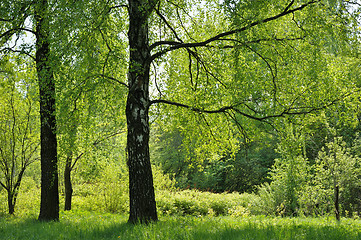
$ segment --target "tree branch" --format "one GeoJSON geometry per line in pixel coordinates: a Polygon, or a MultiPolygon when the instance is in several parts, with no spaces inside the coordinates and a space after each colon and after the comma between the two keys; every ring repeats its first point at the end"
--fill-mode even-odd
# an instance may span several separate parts
{"type": "MultiPolygon", "coordinates": [[[[118,131],[108,135],[100,139],[95,140],[92,144],[93,146],[94,147],[95,147],[102,142],[112,137],[114,137],[120,134],[126,132],[122,130],[120,131],[118,131]]],[[[75,166],[79,159],[81,159],[82,156],[90,150],[87,150],[83,152],[77,156],[70,168],[72,170],[75,166]]]]}
{"type": "Polygon", "coordinates": [[[0,185],[5,189],[8,190],[8,187],[5,186],[2,182],[3,181],[0,181],[0,185]]]}
{"type": "Polygon", "coordinates": [[[125,83],[113,77],[105,75],[106,74],[99,74],[98,76],[109,79],[110,80],[114,81],[128,88],[130,87],[125,83]]]}
{"type": "MultiPolygon", "coordinates": [[[[275,20],[287,15],[301,10],[308,6],[318,2],[321,0],[313,0],[293,9],[288,9],[290,8],[292,4],[290,4],[280,13],[271,17],[265,18],[266,19],[256,21],[249,24],[248,25],[238,29],[236,29],[218,34],[202,42],[188,43],[179,43],[175,42],[173,43],[174,45],[167,48],[152,55],[148,61],[151,62],[156,59],[171,51],[172,51],[183,48],[189,48],[204,47],[208,45],[210,43],[221,40],[225,37],[238,33],[245,31],[259,25],[275,20]]],[[[162,45],[158,42],[156,42],[151,45],[152,47],[162,45]]]]}
{"type": "Polygon", "coordinates": [[[183,43],[183,42],[177,34],[177,32],[175,30],[170,24],[164,16],[160,13],[159,9],[155,9],[155,10],[157,14],[163,21],[167,26],[173,33],[176,39],[181,43],[183,43]]]}
{"type": "Polygon", "coordinates": [[[7,48],[9,47],[1,49],[0,48],[0,52],[5,52],[7,51],[15,53],[24,54],[26,55],[35,61],[35,57],[33,56],[29,53],[25,51],[21,50],[15,50],[11,48],[7,48]]]}
{"type": "Polygon", "coordinates": [[[180,103],[162,99],[151,100],[149,106],[160,103],[171,105],[188,109],[194,112],[211,114],[218,113],[223,113],[234,112],[247,118],[259,121],[264,121],[269,119],[282,117],[292,115],[303,115],[322,110],[349,96],[355,92],[351,92],[343,95],[329,102],[319,106],[310,106],[312,107],[304,106],[296,107],[292,105],[296,103],[293,100],[288,107],[277,113],[263,116],[257,116],[257,111],[253,110],[255,116],[248,113],[244,112],[237,108],[241,104],[237,104],[228,106],[224,106],[217,109],[210,110],[192,106],[180,103]]]}
{"type": "Polygon", "coordinates": [[[0,35],[0,39],[4,37],[8,37],[6,38],[8,39],[14,34],[18,32],[23,31],[29,32],[35,35],[36,35],[36,32],[30,29],[19,27],[17,28],[13,28],[8,30],[0,35]]]}

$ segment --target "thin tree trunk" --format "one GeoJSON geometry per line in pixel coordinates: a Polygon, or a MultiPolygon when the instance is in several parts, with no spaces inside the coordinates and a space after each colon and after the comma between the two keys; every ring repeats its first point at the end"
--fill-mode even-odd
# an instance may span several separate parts
{"type": "Polygon", "coordinates": [[[127,144],[129,176],[130,212],[129,223],[146,223],[158,220],[157,216],[152,174],[149,151],[149,118],[148,114],[149,102],[149,76],[150,66],[147,62],[150,56],[148,38],[148,18],[151,11],[150,1],[146,0],[129,0],[129,14],[130,20],[128,33],[130,48],[130,64],[128,77],[129,91],[126,107],[126,112],[128,132],[127,137],[127,144]]]}
{"type": "Polygon", "coordinates": [[[72,197],[73,191],[71,180],[71,171],[72,155],[69,155],[67,158],[64,171],[64,178],[65,196],[65,203],[64,210],[71,210],[72,197]]]}
{"type": "Polygon", "coordinates": [[[11,215],[15,214],[14,213],[15,207],[15,203],[14,205],[13,199],[14,195],[13,192],[9,191],[8,192],[8,213],[11,215]]]}
{"type": "MultiPolygon", "coordinates": [[[[24,173],[26,168],[26,165],[23,165],[21,170],[18,175],[17,180],[12,190],[8,190],[8,200],[9,214],[14,214],[15,207],[18,195],[19,192],[22,179],[24,173]]],[[[11,188],[12,187],[8,188],[11,189],[11,188]]]]}
{"type": "Polygon", "coordinates": [[[50,221],[59,219],[59,206],[58,183],[57,149],[56,130],[55,101],[55,86],[53,73],[49,57],[50,52],[49,39],[49,33],[48,4],[47,0],[38,0],[35,4],[36,40],[36,65],[38,77],[40,98],[41,141],[41,200],[39,220],[50,221]]]}
{"type": "Polygon", "coordinates": [[[340,221],[339,203],[339,186],[337,185],[335,185],[334,190],[334,202],[335,212],[335,216],[337,221],[340,221]]]}

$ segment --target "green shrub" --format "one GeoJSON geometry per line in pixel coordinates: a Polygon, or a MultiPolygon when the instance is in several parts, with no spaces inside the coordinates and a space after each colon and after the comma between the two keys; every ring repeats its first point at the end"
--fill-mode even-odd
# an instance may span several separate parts
{"type": "MultiPolygon", "coordinates": [[[[155,177],[154,178],[158,213],[161,215],[177,215],[208,216],[231,215],[237,217],[245,216],[259,212],[257,202],[259,202],[259,198],[256,194],[222,193],[221,194],[206,192],[201,192],[197,190],[193,190],[175,191],[174,182],[164,176],[160,169],[154,168],[155,177]]],[[[72,211],[78,211],[120,213],[127,213],[129,209],[128,188],[128,179],[127,172],[120,167],[110,165],[102,168],[101,178],[93,182],[75,183],[73,186],[74,190],[72,202],[72,211]]],[[[39,212],[40,200],[40,189],[32,178],[24,178],[17,206],[16,213],[36,216],[39,212]]],[[[0,214],[6,214],[7,207],[6,202],[6,193],[3,189],[0,193],[0,214]]],[[[63,209],[64,203],[64,196],[60,194],[60,209],[63,209]]]]}
{"type": "Polygon", "coordinates": [[[276,197],[275,196],[274,191],[269,183],[264,183],[259,187],[258,192],[258,200],[254,204],[253,210],[258,214],[271,215],[275,215],[277,209],[280,204],[276,201],[276,197]]]}
{"type": "Polygon", "coordinates": [[[242,206],[238,205],[239,206],[234,206],[228,210],[228,215],[232,216],[233,217],[245,217],[250,215],[250,211],[246,208],[242,206]]]}
{"type": "Polygon", "coordinates": [[[195,190],[184,190],[182,191],[158,191],[156,197],[158,210],[160,214],[169,215],[183,215],[204,216],[208,215],[215,216],[224,215],[243,216],[259,212],[257,206],[254,202],[260,200],[255,194],[251,194],[243,193],[245,194],[233,193],[224,193],[220,194],[207,192],[202,192],[195,190]]]}

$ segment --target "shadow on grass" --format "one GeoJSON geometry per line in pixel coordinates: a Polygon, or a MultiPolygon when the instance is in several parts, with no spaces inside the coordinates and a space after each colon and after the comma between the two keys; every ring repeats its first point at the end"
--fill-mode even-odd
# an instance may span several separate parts
{"type": "Polygon", "coordinates": [[[29,218],[8,217],[0,218],[0,240],[9,239],[13,240],[18,239],[25,240],[30,239],[39,240],[44,239],[48,240],[65,239],[121,239],[119,237],[122,232],[131,231],[134,226],[127,224],[125,218],[121,216],[100,215],[97,214],[91,215],[87,213],[83,215],[78,213],[76,214],[69,214],[65,217],[61,217],[59,222],[44,222],[38,221],[35,217],[29,218]]]}
{"type": "Polygon", "coordinates": [[[122,215],[100,214],[85,212],[63,214],[59,222],[40,222],[33,218],[21,219],[23,218],[9,217],[0,219],[0,239],[20,239],[22,240],[33,239],[39,240],[44,239],[50,240],[61,239],[90,239],[158,239],[223,239],[283,239],[311,239],[313,240],[324,239],[330,240],[335,239],[361,239],[360,226],[352,224],[340,224],[326,223],[320,224],[316,221],[312,222],[296,222],[293,220],[281,220],[267,219],[259,220],[255,218],[242,219],[226,218],[171,217],[165,217],[159,222],[147,225],[132,225],[127,223],[127,216],[122,215]]]}

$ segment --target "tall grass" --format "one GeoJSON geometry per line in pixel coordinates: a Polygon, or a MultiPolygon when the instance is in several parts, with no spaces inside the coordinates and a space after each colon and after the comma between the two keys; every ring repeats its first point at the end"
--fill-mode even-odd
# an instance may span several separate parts
{"type": "Polygon", "coordinates": [[[83,184],[76,192],[73,203],[73,211],[61,212],[59,222],[42,223],[36,220],[39,212],[40,198],[40,190],[31,182],[26,185],[26,180],[16,208],[15,216],[7,216],[6,211],[6,194],[0,191],[0,240],[7,239],[35,240],[48,239],[52,240],[61,239],[165,239],[279,239],[329,239],[361,239],[361,222],[356,215],[356,219],[343,219],[338,224],[332,217],[314,218],[291,218],[269,217],[262,216],[264,207],[258,204],[259,200],[257,195],[253,194],[224,193],[220,194],[201,192],[194,190],[180,191],[157,189],[156,195],[160,221],[149,225],[127,225],[127,200],[124,195],[117,193],[122,186],[83,184]]]}
{"type": "Polygon", "coordinates": [[[99,214],[88,212],[72,211],[61,213],[59,222],[52,222],[48,223],[36,221],[36,217],[29,215],[26,217],[4,217],[0,218],[0,239],[22,240],[37,239],[35,240],[49,239],[53,240],[60,239],[138,239],[208,239],[268,239],[309,239],[316,240],[320,239],[335,240],[345,239],[350,240],[357,239],[361,239],[361,220],[342,219],[340,223],[328,218],[287,218],[254,216],[240,217],[212,217],[208,216],[204,217],[186,216],[162,216],[159,222],[147,225],[130,225],[126,223],[127,219],[127,215],[111,214],[99,214]]]}

